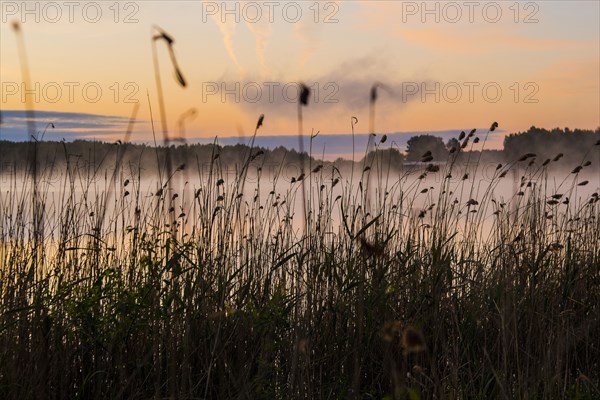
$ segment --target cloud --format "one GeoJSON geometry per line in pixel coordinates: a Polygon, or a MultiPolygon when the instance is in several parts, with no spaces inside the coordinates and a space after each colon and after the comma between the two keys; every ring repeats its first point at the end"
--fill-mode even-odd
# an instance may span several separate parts
{"type": "MultiPolygon", "coordinates": [[[[221,14],[219,12],[215,13],[210,13],[211,17],[221,32],[222,33],[224,46],[230,58],[234,63],[238,69],[241,76],[245,76],[245,70],[242,66],[239,61],[234,47],[233,40],[235,34],[236,28],[236,22],[231,18],[222,18],[221,14]]],[[[208,0],[204,1],[208,3],[208,0]]]]}
{"type": "Polygon", "coordinates": [[[252,22],[248,20],[246,22],[248,29],[254,34],[256,42],[256,56],[261,67],[263,71],[263,75],[267,75],[269,71],[268,65],[267,64],[265,52],[268,44],[268,40],[271,35],[272,31],[272,26],[267,19],[262,19],[257,22],[252,22]]]}
{"type": "Polygon", "coordinates": [[[298,53],[298,61],[301,66],[305,66],[316,51],[320,45],[321,41],[317,31],[318,29],[318,25],[309,25],[303,21],[294,26],[294,32],[297,38],[301,41],[302,45],[301,49],[298,53]]]}
{"type": "MultiPolygon", "coordinates": [[[[427,79],[417,79],[399,76],[385,60],[376,55],[361,57],[340,64],[329,72],[302,82],[311,88],[311,96],[309,100],[310,104],[317,104],[322,111],[333,110],[348,112],[368,109],[371,88],[376,84],[380,84],[378,103],[389,106],[401,107],[410,102],[420,99],[419,90],[423,82],[431,82],[427,79]],[[413,93],[408,93],[408,90],[417,90],[413,93]]],[[[227,82],[224,86],[229,87],[239,84],[242,95],[240,99],[240,108],[253,113],[267,113],[273,115],[289,109],[296,109],[293,105],[297,103],[299,81],[276,79],[270,82],[264,82],[256,76],[237,82],[233,81],[227,82]]]]}
{"type": "MultiPolygon", "coordinates": [[[[296,22],[292,16],[295,11],[290,11],[292,15],[285,17],[286,13],[277,4],[274,8],[258,5],[260,16],[254,19],[254,14],[245,15],[245,5],[235,4],[237,8],[227,9],[223,2],[217,7],[213,1],[203,0],[206,4],[211,3],[211,13],[208,13],[221,32],[224,46],[231,61],[235,64],[242,79],[246,77],[247,63],[240,59],[239,52],[235,50],[234,42],[239,24],[244,24],[254,37],[255,41],[255,54],[263,76],[267,76],[270,72],[266,54],[266,50],[273,34],[274,29],[281,33],[290,26],[292,31],[298,42],[293,44],[293,51],[297,64],[302,67],[307,65],[311,58],[319,49],[323,42],[322,33],[324,22],[315,23],[314,8],[317,3],[304,2],[296,3],[293,9],[300,8],[298,12],[300,17],[296,22]],[[270,12],[277,13],[275,18],[270,12]],[[226,8],[229,13],[223,13],[226,8]]],[[[318,15],[321,20],[328,18],[335,19],[342,4],[342,0],[334,0],[322,4],[318,15]]],[[[290,52],[292,48],[287,43],[286,47],[290,52]]],[[[249,2],[246,5],[254,4],[249,2]]]]}
{"type": "MultiPolygon", "coordinates": [[[[342,4],[341,0],[324,2],[318,6],[324,6],[325,10],[321,9],[319,15],[320,23],[316,23],[312,16],[303,18],[294,25],[293,31],[302,44],[298,56],[298,63],[302,66],[306,65],[321,46],[322,42],[322,38],[321,31],[324,25],[324,18],[335,18],[342,4]]],[[[305,15],[311,14],[309,9],[302,9],[305,15]]],[[[306,2],[311,10],[314,4],[306,2]]]]}
{"type": "MultiPolygon", "coordinates": [[[[48,127],[44,140],[72,140],[82,138],[102,138],[110,140],[123,138],[130,120],[126,117],[81,113],[44,111],[35,111],[35,120],[38,132],[42,132],[50,123],[54,124],[55,128],[48,127]]],[[[25,111],[17,110],[5,110],[1,111],[2,121],[0,128],[0,140],[25,141],[30,139],[27,132],[27,125],[28,119],[25,111]]]]}

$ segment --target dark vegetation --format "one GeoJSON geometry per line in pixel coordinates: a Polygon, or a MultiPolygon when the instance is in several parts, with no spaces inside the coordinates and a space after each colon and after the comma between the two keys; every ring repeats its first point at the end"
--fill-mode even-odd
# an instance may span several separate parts
{"type": "MultiPolygon", "coordinates": [[[[535,153],[539,160],[551,159],[562,151],[564,155],[563,164],[568,165],[578,162],[580,155],[588,151],[600,137],[600,128],[595,131],[584,130],[554,129],[550,131],[532,126],[528,131],[506,135],[503,150],[486,150],[480,151],[470,147],[462,152],[457,160],[465,162],[469,157],[488,163],[507,162],[525,153],[535,153]]],[[[76,140],[72,142],[40,142],[37,146],[39,167],[46,168],[53,165],[65,166],[67,154],[71,163],[76,163],[80,166],[110,164],[119,158],[119,153],[124,152],[125,156],[120,161],[127,165],[142,166],[146,174],[157,173],[157,148],[143,144],[95,142],[97,141],[76,140]]],[[[223,165],[232,168],[243,166],[249,149],[248,145],[220,146],[217,138],[214,144],[181,144],[158,147],[158,159],[164,162],[167,149],[172,163],[179,164],[209,166],[211,157],[215,152],[220,155],[223,165]]],[[[432,161],[445,163],[452,148],[460,147],[461,143],[456,139],[451,139],[445,144],[441,138],[430,135],[419,135],[409,139],[406,151],[402,152],[393,147],[379,150],[379,155],[387,159],[392,168],[399,169],[405,161],[413,162],[421,160],[421,155],[427,151],[432,151],[432,161]]],[[[0,163],[3,172],[27,168],[29,143],[25,142],[0,141],[0,163]]],[[[299,165],[301,155],[295,150],[278,147],[274,149],[259,148],[265,163],[272,165],[286,163],[299,165]]],[[[338,159],[334,164],[339,167],[351,167],[350,160],[338,159]]],[[[304,159],[310,159],[305,153],[304,159]]]]}

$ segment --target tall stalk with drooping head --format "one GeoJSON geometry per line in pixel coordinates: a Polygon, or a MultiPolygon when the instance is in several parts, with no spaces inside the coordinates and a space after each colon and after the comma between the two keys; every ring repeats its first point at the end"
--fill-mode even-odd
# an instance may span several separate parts
{"type": "MultiPolygon", "coordinates": [[[[369,102],[369,134],[365,157],[365,164],[368,162],[369,154],[375,146],[375,127],[376,105],[378,97],[378,89],[380,88],[390,90],[385,86],[377,81],[371,88],[369,102]]],[[[369,169],[364,165],[367,175],[367,179],[365,185],[365,215],[370,212],[370,205],[371,201],[370,186],[371,169],[372,165],[368,165],[369,169]]],[[[375,159],[374,155],[371,160],[375,159]]]]}
{"type": "Polygon", "coordinates": [[[303,106],[307,106],[310,95],[310,88],[304,84],[300,84],[300,95],[298,105],[298,137],[299,143],[300,165],[301,170],[300,173],[301,180],[302,194],[302,206],[303,216],[304,232],[306,235],[308,221],[307,221],[306,198],[305,181],[304,148],[303,125],[303,117],[302,110],[303,106]]]}
{"type": "MultiPolygon", "coordinates": [[[[162,40],[166,43],[177,81],[181,87],[185,88],[187,85],[186,81],[182,74],[176,59],[173,47],[174,39],[158,26],[154,26],[153,29],[156,33],[152,34],[152,49],[155,78],[161,123],[163,135],[163,143],[166,149],[165,150],[166,177],[167,181],[163,184],[161,175],[159,179],[161,186],[160,191],[170,187],[171,170],[172,168],[171,164],[169,147],[171,141],[169,136],[168,129],[161,78],[156,45],[157,41],[162,40]]],[[[170,199],[170,190],[167,190],[167,195],[170,199]]],[[[170,202],[169,209],[172,209],[170,202]]]]}
{"type": "MultiPolygon", "coordinates": [[[[158,195],[156,212],[158,212],[160,200],[163,196],[169,199],[168,208],[170,217],[173,217],[174,208],[172,205],[173,199],[170,188],[171,172],[172,169],[170,155],[170,140],[167,123],[163,92],[156,46],[157,41],[162,40],[166,43],[177,80],[180,86],[185,88],[187,84],[179,68],[173,49],[174,39],[159,27],[154,25],[153,30],[157,33],[153,33],[151,42],[155,77],[163,137],[163,141],[165,148],[166,182],[162,183],[162,177],[159,176],[160,187],[156,194],[158,195]]],[[[153,322],[153,351],[155,358],[154,363],[160,363],[160,356],[159,333],[160,329],[158,320],[153,322]]],[[[155,377],[156,381],[160,381],[160,368],[155,368],[155,377]]],[[[157,382],[154,388],[156,397],[160,392],[160,386],[157,382]]],[[[158,295],[154,292],[153,301],[156,306],[159,302],[158,295]]],[[[176,230],[172,229],[172,235],[176,235],[176,230]]],[[[168,223],[172,222],[174,218],[170,218],[168,223]]]]}
{"type": "MultiPolygon", "coordinates": [[[[306,193],[305,182],[306,178],[304,160],[303,116],[302,113],[302,108],[308,105],[310,93],[310,88],[301,82],[300,87],[300,93],[297,112],[298,128],[299,153],[300,169],[300,174],[298,178],[301,182],[302,198],[303,232],[301,242],[308,240],[308,223],[306,205],[306,193]]],[[[294,335],[294,340],[296,344],[293,349],[292,354],[292,362],[290,372],[288,379],[288,385],[292,393],[296,393],[296,376],[298,364],[298,345],[300,338],[300,327],[296,324],[294,335]]],[[[294,287],[296,296],[300,296],[300,285],[303,275],[301,268],[302,262],[299,262],[295,277],[294,287]]],[[[297,321],[300,314],[299,305],[295,309],[295,317],[297,321]]],[[[310,248],[310,243],[303,242],[301,246],[310,248]]],[[[303,259],[304,255],[303,251],[300,251],[299,260],[303,259]]]]}
{"type": "MultiPolygon", "coordinates": [[[[369,104],[369,133],[366,151],[365,156],[365,165],[368,161],[370,151],[371,153],[371,149],[374,145],[375,127],[375,107],[378,94],[377,90],[379,85],[377,83],[372,86],[370,93],[369,104]]],[[[367,178],[365,184],[365,196],[364,201],[365,211],[365,215],[370,212],[370,185],[371,167],[369,164],[369,168],[367,171],[367,178]]],[[[363,173],[366,169],[366,166],[363,167],[363,173]]]]}

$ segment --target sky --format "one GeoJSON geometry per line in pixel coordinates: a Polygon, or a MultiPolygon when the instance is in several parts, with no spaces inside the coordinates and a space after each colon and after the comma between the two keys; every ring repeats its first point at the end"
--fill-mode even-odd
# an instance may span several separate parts
{"type": "Polygon", "coordinates": [[[463,2],[361,1],[121,1],[29,2],[1,0],[0,5],[0,109],[2,113],[0,139],[27,140],[25,105],[30,100],[36,113],[36,130],[41,132],[52,122],[56,128],[46,131],[45,140],[82,138],[112,141],[124,138],[130,116],[137,110],[131,141],[153,142],[152,125],[158,141],[163,139],[161,111],[153,57],[156,53],[168,137],[205,142],[219,136],[225,142],[252,135],[260,114],[266,115],[259,133],[265,143],[293,143],[287,136],[298,135],[298,82],[311,87],[310,103],[302,109],[304,134],[318,133],[329,140],[321,145],[336,155],[347,151],[354,116],[357,136],[370,133],[369,95],[372,85],[379,85],[372,126],[376,134],[412,133],[446,133],[477,128],[484,131],[496,120],[501,128],[491,136],[487,147],[501,147],[503,134],[527,130],[530,126],[596,129],[600,124],[600,1],[467,1],[463,2]],[[179,85],[166,40],[152,40],[161,31],[171,36],[173,54],[187,85],[179,85]],[[24,82],[18,35],[23,40],[31,82],[24,82]],[[12,27],[18,21],[19,33],[12,27]]]}

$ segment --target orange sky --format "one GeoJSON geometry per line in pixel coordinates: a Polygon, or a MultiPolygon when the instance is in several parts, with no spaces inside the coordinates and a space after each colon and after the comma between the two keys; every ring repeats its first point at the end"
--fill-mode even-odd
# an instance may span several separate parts
{"type": "MultiPolygon", "coordinates": [[[[426,2],[356,1],[248,2],[168,1],[114,2],[82,2],[71,9],[63,3],[28,3],[3,1],[0,29],[1,110],[24,110],[22,80],[15,36],[10,22],[21,21],[38,110],[123,116],[130,116],[135,101],[140,102],[139,119],[150,120],[149,96],[156,127],[160,126],[150,38],[154,23],[173,36],[176,58],[189,85],[185,89],[178,86],[164,41],[157,44],[169,131],[176,137],[182,114],[195,108],[196,116],[184,119],[187,138],[250,134],[260,113],[266,114],[263,135],[297,134],[295,82],[304,81],[314,89],[309,107],[305,111],[305,129],[329,133],[349,133],[351,116],[359,118],[358,131],[367,132],[369,87],[378,81],[390,90],[380,90],[376,111],[377,132],[426,131],[487,127],[495,120],[506,131],[526,130],[530,126],[596,129],[600,124],[600,8],[598,1],[482,2],[426,2]]],[[[139,124],[135,139],[150,139],[148,125],[139,124]]]]}

